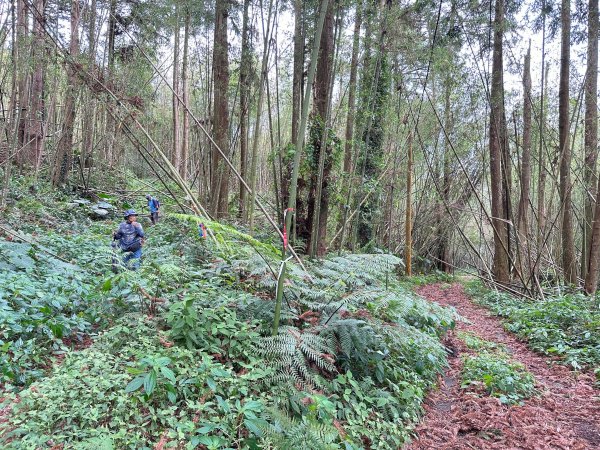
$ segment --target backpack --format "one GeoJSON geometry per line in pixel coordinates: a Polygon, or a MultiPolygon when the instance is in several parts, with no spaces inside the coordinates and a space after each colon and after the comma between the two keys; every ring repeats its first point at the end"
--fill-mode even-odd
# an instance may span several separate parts
{"type": "Polygon", "coordinates": [[[136,240],[127,247],[122,249],[125,252],[135,252],[139,250],[142,247],[141,240],[137,239],[139,240],[136,240]]]}
{"type": "Polygon", "coordinates": [[[155,208],[158,209],[160,208],[160,203],[158,199],[156,198],[152,198],[152,202],[153,202],[155,208]]]}

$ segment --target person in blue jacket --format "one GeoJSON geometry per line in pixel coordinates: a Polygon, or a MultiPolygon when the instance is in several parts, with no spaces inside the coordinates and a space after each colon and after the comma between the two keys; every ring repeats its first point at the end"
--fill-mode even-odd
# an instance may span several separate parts
{"type": "Polygon", "coordinates": [[[158,222],[159,216],[160,202],[155,198],[148,194],[147,193],[146,198],[148,202],[148,206],[150,211],[150,217],[153,225],[154,225],[158,222]]]}
{"type": "Polygon", "coordinates": [[[118,241],[119,248],[125,253],[123,260],[124,265],[127,267],[130,261],[133,259],[132,270],[137,270],[140,265],[140,261],[142,254],[142,249],[145,239],[145,235],[141,224],[137,222],[137,214],[135,210],[129,209],[124,214],[125,221],[120,224],[118,229],[114,232],[113,237],[114,240],[118,241]]]}

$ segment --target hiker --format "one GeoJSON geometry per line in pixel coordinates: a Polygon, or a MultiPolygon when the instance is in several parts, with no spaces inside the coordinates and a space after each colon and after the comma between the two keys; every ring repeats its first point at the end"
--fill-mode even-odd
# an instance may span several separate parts
{"type": "Polygon", "coordinates": [[[148,201],[148,205],[150,212],[150,217],[153,225],[154,225],[158,222],[159,216],[160,202],[155,198],[148,194],[147,193],[146,198],[148,201]]]}
{"type": "Polygon", "coordinates": [[[125,221],[120,224],[118,229],[113,235],[113,240],[118,240],[120,249],[125,253],[126,253],[123,259],[123,264],[127,267],[130,260],[134,259],[132,270],[137,270],[139,267],[142,254],[142,245],[144,244],[145,236],[141,224],[137,222],[137,214],[135,210],[129,209],[124,214],[125,221]]]}

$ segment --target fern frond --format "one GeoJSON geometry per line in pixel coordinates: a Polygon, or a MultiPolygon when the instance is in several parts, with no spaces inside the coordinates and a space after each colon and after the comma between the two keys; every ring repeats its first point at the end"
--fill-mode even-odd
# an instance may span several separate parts
{"type": "Polygon", "coordinates": [[[255,345],[257,354],[267,359],[276,370],[276,376],[271,380],[279,382],[293,380],[294,384],[311,389],[321,384],[319,377],[319,371],[325,374],[329,374],[337,372],[332,355],[336,349],[330,347],[328,340],[321,336],[309,332],[305,332],[293,327],[281,327],[279,335],[261,338],[255,345]]]}

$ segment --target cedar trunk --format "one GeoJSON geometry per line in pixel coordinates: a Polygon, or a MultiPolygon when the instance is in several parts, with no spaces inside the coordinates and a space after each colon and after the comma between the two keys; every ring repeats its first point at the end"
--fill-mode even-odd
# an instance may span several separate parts
{"type": "Polygon", "coordinates": [[[180,174],[185,181],[188,177],[190,132],[189,115],[187,111],[189,107],[189,76],[188,72],[189,64],[189,39],[191,16],[190,11],[186,9],[185,14],[184,37],[182,63],[182,123],[181,162],[179,170],[180,174]]]}
{"type": "Polygon", "coordinates": [[[504,106],[503,67],[503,37],[504,15],[504,0],[496,0],[495,5],[493,55],[491,93],[490,124],[490,139],[489,144],[490,156],[492,226],[494,230],[494,256],[493,273],[496,280],[501,283],[508,283],[510,278],[509,267],[508,242],[508,229],[505,221],[506,213],[506,205],[504,199],[504,185],[506,179],[503,175],[503,162],[506,145],[506,126],[504,106]]]}
{"type": "MultiPolygon", "coordinates": [[[[229,11],[229,0],[217,0],[215,7],[215,17],[213,63],[214,102],[213,107],[213,116],[214,138],[216,143],[223,152],[227,154],[229,147],[228,131],[229,127],[228,106],[228,96],[229,76],[227,22],[229,11]]],[[[211,180],[211,207],[213,215],[217,218],[228,216],[228,172],[225,162],[216,148],[213,148],[212,155],[211,180]]]]}
{"type": "Polygon", "coordinates": [[[25,130],[25,150],[27,163],[37,172],[41,164],[44,139],[45,102],[44,102],[45,52],[44,28],[45,22],[45,0],[36,0],[33,24],[32,48],[33,70],[30,91],[30,106],[28,114],[28,119],[25,130]]]}
{"type": "Polygon", "coordinates": [[[413,138],[412,131],[409,132],[407,147],[408,145],[407,158],[407,169],[406,188],[407,192],[406,201],[405,235],[405,272],[406,276],[412,276],[412,186],[413,164],[413,157],[412,144],[413,138]]]}
{"type": "MultiPolygon", "coordinates": [[[[87,99],[83,113],[82,141],[81,158],[81,168],[91,167],[94,144],[94,136],[96,112],[96,102],[93,93],[87,91],[87,99]]],[[[88,54],[88,73],[97,74],[95,62],[96,42],[96,0],[92,0],[89,8],[88,23],[88,39],[89,43],[88,54]]]]}
{"type": "MultiPolygon", "coordinates": [[[[66,183],[72,165],[73,157],[73,145],[74,127],[76,111],[77,85],[77,74],[74,64],[69,64],[67,69],[68,83],[66,94],[64,119],[61,136],[57,146],[57,153],[52,175],[52,183],[55,187],[66,183]]],[[[78,0],[73,0],[71,10],[71,30],[69,51],[71,58],[77,58],[79,51],[79,36],[78,29],[80,12],[78,0]]]]}
{"type": "Polygon", "coordinates": [[[313,126],[319,130],[317,140],[313,140],[313,147],[314,151],[313,160],[317,164],[311,175],[311,187],[309,193],[307,229],[310,234],[308,246],[311,251],[311,256],[325,254],[325,241],[329,207],[329,185],[332,163],[331,146],[326,145],[329,134],[327,129],[331,97],[331,84],[332,80],[334,48],[333,3],[330,2],[326,13],[323,31],[321,37],[318,65],[314,88],[314,99],[313,126]]]}
{"type": "MultiPolygon", "coordinates": [[[[29,94],[29,87],[26,53],[27,55],[28,19],[28,10],[24,0],[17,0],[17,24],[16,35],[17,57],[15,63],[17,65],[18,103],[19,112],[18,116],[19,124],[18,122],[17,141],[18,145],[15,151],[26,144],[25,135],[29,94]]],[[[18,151],[15,156],[17,163],[20,165],[25,162],[24,154],[18,151]]]]}
{"type": "MultiPolygon", "coordinates": [[[[448,74],[445,80],[445,97],[444,120],[444,127],[446,131],[444,134],[443,157],[443,204],[450,205],[451,175],[451,152],[449,139],[451,135],[452,131],[451,106],[450,102],[451,90],[451,84],[450,74],[448,74]]],[[[451,267],[449,263],[450,256],[449,253],[450,228],[440,216],[439,225],[439,237],[437,263],[440,270],[447,273],[451,273],[451,267]]],[[[444,209],[440,206],[439,210],[441,213],[444,209]]]]}
{"type": "Polygon", "coordinates": [[[562,0],[561,15],[561,49],[559,95],[559,134],[560,156],[560,196],[562,211],[562,266],[566,283],[577,284],[577,273],[576,268],[573,229],[573,216],[571,198],[571,183],[570,172],[571,160],[569,102],[569,75],[570,53],[570,28],[571,24],[570,11],[570,0],[562,0]]]}
{"type": "Polygon", "coordinates": [[[599,19],[598,0],[589,0],[588,11],[588,37],[587,60],[587,71],[585,81],[585,130],[584,141],[585,155],[584,178],[585,187],[587,191],[584,196],[584,215],[582,253],[581,270],[581,277],[585,279],[588,271],[592,229],[592,225],[596,195],[596,189],[597,179],[596,172],[598,136],[597,90],[598,64],[598,23],[599,19]]]}
{"type": "MultiPolygon", "coordinates": [[[[248,127],[249,87],[249,78],[252,58],[250,52],[249,25],[249,10],[250,0],[244,0],[242,32],[242,42],[239,87],[240,93],[240,177],[245,180],[247,176],[248,148],[248,127]]],[[[247,191],[240,180],[239,193],[239,217],[245,217],[247,191]]]]}
{"type": "Polygon", "coordinates": [[[172,115],[173,135],[171,161],[174,167],[181,173],[181,166],[180,113],[179,99],[178,99],[180,92],[180,74],[179,70],[180,60],[179,54],[180,40],[180,27],[179,8],[176,2],[175,7],[174,47],[173,54],[173,81],[172,104],[172,115]]]}
{"type": "Polygon", "coordinates": [[[348,92],[348,110],[345,133],[345,141],[344,164],[343,169],[345,174],[349,174],[352,169],[352,159],[353,141],[355,114],[357,80],[358,62],[358,56],[360,44],[360,32],[362,21],[362,1],[358,0],[356,8],[356,13],[354,30],[349,83],[348,92]]]}
{"type": "Polygon", "coordinates": [[[518,234],[517,249],[518,263],[520,267],[520,271],[523,275],[529,270],[529,253],[528,216],[530,197],[531,175],[531,140],[532,108],[531,93],[532,85],[530,69],[530,47],[525,58],[523,77],[524,98],[523,102],[523,131],[522,154],[520,181],[520,197],[518,209],[518,223],[517,230],[518,234]]]}

